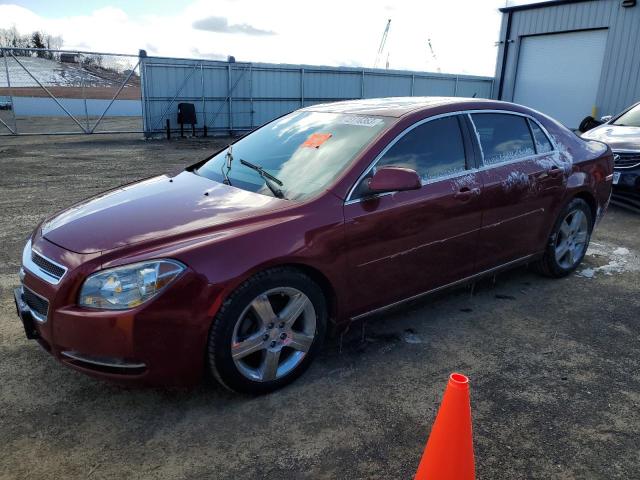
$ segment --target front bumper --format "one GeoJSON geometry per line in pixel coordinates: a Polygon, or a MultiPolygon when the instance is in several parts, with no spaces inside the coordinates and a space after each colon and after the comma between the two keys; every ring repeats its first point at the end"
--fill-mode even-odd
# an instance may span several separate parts
{"type": "Polygon", "coordinates": [[[628,169],[616,168],[615,167],[614,172],[620,175],[617,184],[613,185],[613,192],[611,200],[611,203],[633,209],[640,212],[640,167],[636,167],[628,169]]]}
{"type": "MultiPolygon", "coordinates": [[[[73,366],[82,367],[99,372],[107,372],[124,375],[140,374],[146,372],[146,366],[143,362],[128,361],[122,358],[98,356],[94,355],[86,354],[70,350],[60,350],[59,352],[63,360],[73,366]]],[[[18,316],[22,322],[27,339],[37,340],[47,351],[51,352],[51,346],[41,335],[37,325],[44,322],[40,316],[30,308],[24,298],[24,287],[19,287],[14,290],[14,300],[18,316]]]]}
{"type": "MultiPolygon", "coordinates": [[[[78,261],[75,270],[72,265],[68,274],[58,285],[51,284],[26,269],[22,278],[22,286],[14,291],[16,309],[24,327],[27,338],[35,340],[57,360],[67,366],[92,376],[122,383],[162,386],[193,386],[201,380],[204,369],[205,350],[211,318],[212,304],[220,292],[206,283],[204,277],[188,269],[171,285],[152,300],[133,309],[118,311],[95,310],[78,307],[75,303],[77,292],[88,270],[96,269],[78,261]],[[46,317],[35,318],[24,296],[26,290],[48,301],[46,317]]],[[[68,259],[70,254],[42,239],[37,245],[44,255],[54,260],[68,259]]]]}
{"type": "Polygon", "coordinates": [[[35,320],[31,310],[24,301],[23,296],[23,287],[14,289],[14,300],[18,316],[21,319],[25,332],[27,339],[39,339],[40,337],[35,325],[35,320]]]}

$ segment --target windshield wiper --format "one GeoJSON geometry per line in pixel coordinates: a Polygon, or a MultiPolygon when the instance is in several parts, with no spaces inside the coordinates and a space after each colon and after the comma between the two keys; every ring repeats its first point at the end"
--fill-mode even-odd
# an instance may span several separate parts
{"type": "Polygon", "coordinates": [[[229,144],[225,158],[226,162],[221,166],[221,171],[224,178],[224,183],[231,186],[231,182],[229,178],[228,174],[230,170],[233,159],[232,148],[232,144],[229,144]],[[225,164],[226,164],[226,169],[226,173],[225,170],[225,164]]]}
{"type": "Polygon", "coordinates": [[[267,186],[271,191],[275,197],[285,199],[284,195],[281,189],[273,185],[273,182],[279,186],[283,186],[283,183],[276,177],[272,175],[267,172],[260,166],[247,161],[243,159],[240,159],[240,163],[254,170],[264,179],[267,186]]]}

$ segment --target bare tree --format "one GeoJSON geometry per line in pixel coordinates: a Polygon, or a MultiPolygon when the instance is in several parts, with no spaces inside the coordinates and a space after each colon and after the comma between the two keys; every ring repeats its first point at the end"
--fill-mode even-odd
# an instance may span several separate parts
{"type": "Polygon", "coordinates": [[[9,29],[0,29],[0,46],[14,48],[13,54],[16,55],[26,56],[30,53],[26,50],[18,50],[23,48],[25,49],[31,47],[31,39],[29,35],[23,35],[19,33],[14,24],[9,29]]]}
{"type": "Polygon", "coordinates": [[[45,48],[56,50],[61,49],[63,44],[63,40],[62,36],[54,36],[49,34],[45,34],[45,42],[48,46],[45,48]]]}
{"type": "MultiPolygon", "coordinates": [[[[63,40],[61,36],[55,36],[42,31],[35,31],[30,34],[21,34],[14,25],[9,28],[4,29],[0,28],[0,47],[4,47],[13,48],[12,53],[17,56],[32,56],[32,52],[25,49],[34,48],[55,50],[62,48],[63,40]]],[[[51,52],[40,51],[35,53],[38,57],[49,58],[54,58],[51,52]]]]}

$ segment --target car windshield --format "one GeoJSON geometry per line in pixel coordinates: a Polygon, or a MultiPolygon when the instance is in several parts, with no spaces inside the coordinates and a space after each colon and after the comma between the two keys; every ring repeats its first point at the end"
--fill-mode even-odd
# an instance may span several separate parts
{"type": "Polygon", "coordinates": [[[622,115],[613,122],[612,123],[613,125],[626,126],[640,127],[640,103],[622,115]]]}
{"type": "Polygon", "coordinates": [[[326,187],[349,165],[356,156],[390,121],[384,117],[305,111],[297,111],[271,122],[234,143],[231,148],[224,149],[198,168],[195,173],[215,181],[228,183],[235,187],[267,195],[278,196],[292,200],[306,198],[326,187]],[[259,171],[256,166],[264,171],[259,171]]]}

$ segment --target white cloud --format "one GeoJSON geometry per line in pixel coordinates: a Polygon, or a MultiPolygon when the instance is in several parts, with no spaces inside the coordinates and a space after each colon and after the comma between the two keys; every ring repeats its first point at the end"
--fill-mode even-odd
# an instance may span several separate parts
{"type": "Polygon", "coordinates": [[[226,18],[217,16],[210,16],[194,21],[192,25],[194,29],[218,33],[234,33],[258,36],[269,35],[274,35],[275,32],[268,30],[259,29],[251,25],[245,23],[241,24],[230,24],[226,18]]]}
{"type": "Polygon", "coordinates": [[[15,25],[22,32],[42,29],[52,34],[64,36],[64,48],[136,54],[139,48],[147,49],[150,55],[188,57],[199,56],[217,58],[233,55],[240,61],[361,66],[372,67],[387,19],[393,19],[381,65],[389,52],[390,68],[459,73],[493,75],[500,20],[497,8],[504,5],[504,0],[460,0],[453,2],[426,0],[419,2],[408,0],[372,0],[365,3],[333,0],[312,4],[295,0],[275,0],[267,2],[258,0],[198,0],[188,5],[177,15],[150,11],[145,15],[133,17],[121,9],[109,7],[96,10],[90,15],[51,19],[42,17],[25,8],[14,5],[0,5],[0,27],[15,25]],[[194,28],[193,24],[211,18],[222,19],[227,31],[205,31],[194,28]],[[430,37],[438,61],[433,60],[427,44],[430,37]],[[268,32],[274,34],[257,36],[249,32],[268,32]]]}

